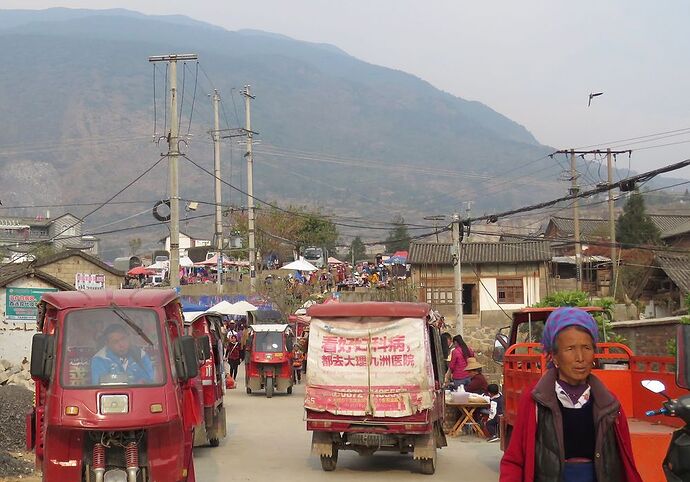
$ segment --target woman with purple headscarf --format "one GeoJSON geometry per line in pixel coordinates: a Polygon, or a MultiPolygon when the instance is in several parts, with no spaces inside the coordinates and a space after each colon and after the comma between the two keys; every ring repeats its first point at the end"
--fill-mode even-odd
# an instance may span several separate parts
{"type": "Polygon", "coordinates": [[[619,401],[592,372],[599,329],[591,314],[579,308],[563,307],[553,311],[547,319],[542,340],[543,348],[552,365],[531,390],[526,390],[521,399],[516,423],[512,433],[510,443],[501,462],[500,481],[607,482],[642,482],[641,478],[635,466],[627,421],[619,401]]]}

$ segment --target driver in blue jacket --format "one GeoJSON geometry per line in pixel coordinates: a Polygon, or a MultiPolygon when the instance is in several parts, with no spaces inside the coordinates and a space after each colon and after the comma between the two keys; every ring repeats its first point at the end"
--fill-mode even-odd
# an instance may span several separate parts
{"type": "Polygon", "coordinates": [[[126,376],[127,384],[141,384],[154,383],[154,371],[153,364],[149,356],[140,348],[131,346],[128,332],[122,324],[113,323],[107,327],[104,333],[105,346],[94,355],[91,361],[91,384],[96,385],[107,382],[109,376],[113,379],[122,379],[126,376]]]}

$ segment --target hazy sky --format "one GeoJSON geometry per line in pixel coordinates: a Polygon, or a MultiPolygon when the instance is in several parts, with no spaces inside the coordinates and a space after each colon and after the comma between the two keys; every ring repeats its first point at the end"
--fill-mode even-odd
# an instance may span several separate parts
{"type": "MultiPolygon", "coordinates": [[[[2,0],[0,8],[46,8],[54,6],[88,8],[125,8],[149,14],[182,14],[233,30],[249,28],[279,33],[303,40],[333,44],[362,60],[409,72],[456,96],[480,101],[528,128],[540,142],[559,148],[579,147],[685,128],[683,134],[635,144],[631,148],[682,142],[674,146],[642,150],[632,154],[632,168],[641,171],[690,157],[690,34],[686,31],[690,16],[690,2],[683,0],[654,2],[647,0],[581,0],[574,2],[551,0],[494,1],[488,2],[449,0],[411,1],[407,0],[259,0],[251,2],[224,0],[181,1],[177,0],[2,0]],[[605,91],[587,108],[589,92],[605,91]]],[[[689,168],[676,174],[690,178],[689,168]]]]}

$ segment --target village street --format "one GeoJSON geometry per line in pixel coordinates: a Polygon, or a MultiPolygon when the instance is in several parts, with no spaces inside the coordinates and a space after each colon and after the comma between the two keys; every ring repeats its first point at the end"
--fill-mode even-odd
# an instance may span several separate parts
{"type": "MultiPolygon", "coordinates": [[[[291,481],[355,480],[359,482],[389,480],[393,481],[418,480],[423,476],[417,470],[418,465],[410,455],[400,455],[382,452],[369,456],[360,456],[355,452],[341,451],[335,472],[326,473],[322,471],[319,458],[310,455],[311,433],[306,431],[302,408],[304,385],[295,385],[293,395],[277,394],[270,400],[262,394],[246,395],[240,371],[238,389],[229,390],[225,398],[228,412],[228,436],[218,448],[199,448],[195,450],[196,480],[206,482],[286,480],[291,481]]],[[[498,480],[498,467],[501,455],[498,443],[489,444],[470,435],[457,438],[449,438],[449,446],[439,451],[437,470],[432,479],[445,480],[467,480],[488,482],[498,480]]]]}

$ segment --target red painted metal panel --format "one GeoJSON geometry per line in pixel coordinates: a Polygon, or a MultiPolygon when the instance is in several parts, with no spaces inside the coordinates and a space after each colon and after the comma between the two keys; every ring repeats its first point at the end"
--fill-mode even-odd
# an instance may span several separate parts
{"type": "Polygon", "coordinates": [[[136,307],[162,307],[179,297],[174,290],[144,289],[139,290],[100,290],[78,291],[51,292],[43,295],[42,300],[52,305],[61,310],[71,308],[110,306],[113,302],[119,306],[136,307]]]}

